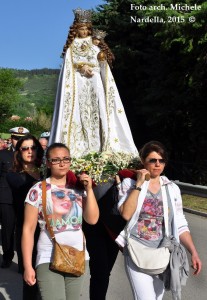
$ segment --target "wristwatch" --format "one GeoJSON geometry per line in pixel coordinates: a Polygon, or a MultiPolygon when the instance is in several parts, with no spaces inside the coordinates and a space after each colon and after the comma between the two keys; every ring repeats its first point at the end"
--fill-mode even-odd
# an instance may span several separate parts
{"type": "Polygon", "coordinates": [[[141,188],[135,184],[134,183],[133,189],[140,191],[141,191],[141,188]]]}

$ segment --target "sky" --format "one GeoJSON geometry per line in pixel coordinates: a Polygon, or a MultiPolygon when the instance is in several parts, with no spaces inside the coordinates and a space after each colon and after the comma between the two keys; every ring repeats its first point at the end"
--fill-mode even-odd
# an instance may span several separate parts
{"type": "Polygon", "coordinates": [[[48,68],[59,69],[62,61],[60,56],[67,37],[69,28],[73,21],[74,17],[73,10],[79,7],[83,9],[94,9],[99,5],[106,3],[104,0],[1,0],[0,5],[0,68],[26,69],[25,70],[48,68]]]}

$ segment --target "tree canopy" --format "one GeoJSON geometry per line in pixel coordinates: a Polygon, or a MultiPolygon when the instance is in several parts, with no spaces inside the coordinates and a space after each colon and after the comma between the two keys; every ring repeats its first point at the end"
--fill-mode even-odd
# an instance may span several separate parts
{"type": "Polygon", "coordinates": [[[0,100],[1,114],[0,121],[3,121],[6,117],[10,116],[13,108],[19,96],[19,90],[22,86],[22,84],[20,80],[16,78],[11,70],[7,69],[0,69],[0,100]]]}
{"type": "Polygon", "coordinates": [[[10,128],[18,126],[26,127],[33,135],[39,136],[41,132],[50,130],[52,113],[56,90],[56,84],[58,77],[59,70],[46,69],[38,70],[32,70],[30,71],[26,70],[0,69],[0,106],[1,110],[0,123],[0,133],[7,133],[10,128]],[[15,120],[10,117],[15,114],[15,120]]]}
{"type": "Polygon", "coordinates": [[[206,31],[207,7],[207,2],[199,1],[187,0],[179,2],[168,0],[159,1],[131,0],[105,0],[106,4],[98,6],[94,16],[93,24],[99,28],[107,31],[106,41],[116,56],[113,71],[130,123],[135,141],[138,147],[151,139],[157,139],[164,143],[170,151],[170,155],[172,163],[169,167],[172,176],[183,181],[205,183],[207,162],[204,154],[207,149],[207,142],[206,138],[207,130],[205,111],[207,74],[206,68],[207,60],[207,35],[206,31]],[[157,22],[163,18],[163,22],[157,22]]]}

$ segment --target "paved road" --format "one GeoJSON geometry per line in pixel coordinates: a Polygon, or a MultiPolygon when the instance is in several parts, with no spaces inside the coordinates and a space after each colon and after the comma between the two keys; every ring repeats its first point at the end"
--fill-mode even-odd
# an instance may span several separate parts
{"type": "MultiPolygon", "coordinates": [[[[207,235],[206,231],[207,227],[207,219],[199,216],[186,213],[186,217],[187,217],[193,238],[196,244],[201,258],[203,262],[203,270],[199,277],[194,277],[191,275],[188,280],[186,287],[183,287],[182,294],[182,300],[206,300],[207,298],[207,252],[207,235]]],[[[128,281],[125,274],[122,254],[121,256],[121,252],[118,257],[111,276],[110,284],[106,300],[133,300],[132,295],[128,281]]],[[[10,269],[0,269],[0,300],[21,300],[21,276],[17,272],[16,255],[10,269]]],[[[83,291],[81,295],[80,300],[88,300],[89,275],[87,275],[84,284],[83,291]]],[[[168,300],[172,299],[170,293],[166,292],[163,300],[168,300]]],[[[2,259],[2,251],[0,247],[0,262],[2,259]]]]}

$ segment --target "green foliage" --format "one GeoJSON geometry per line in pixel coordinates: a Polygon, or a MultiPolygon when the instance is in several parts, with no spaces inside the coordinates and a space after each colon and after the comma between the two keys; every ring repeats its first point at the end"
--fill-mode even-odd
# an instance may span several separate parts
{"type": "Polygon", "coordinates": [[[0,122],[0,132],[8,132],[9,129],[18,126],[22,126],[28,128],[32,134],[38,136],[41,132],[50,130],[51,122],[56,91],[59,72],[59,70],[48,69],[36,70],[16,70],[2,69],[0,73],[0,96],[1,112],[4,112],[4,122],[0,122]],[[10,121],[11,114],[20,116],[20,121],[10,121]],[[25,120],[26,117],[32,117],[32,122],[25,120]],[[1,104],[1,90],[4,97],[1,104]]]}
{"type": "Polygon", "coordinates": [[[35,75],[41,75],[39,76],[46,75],[55,75],[59,74],[59,69],[52,69],[44,68],[42,69],[25,70],[23,70],[13,69],[13,71],[15,75],[15,76],[24,78],[27,77],[33,77],[35,75]]]}
{"type": "Polygon", "coordinates": [[[11,114],[12,110],[15,106],[16,103],[18,99],[18,92],[22,85],[20,80],[16,79],[12,71],[7,69],[0,69],[0,103],[1,113],[0,122],[1,122],[7,117],[11,114]]]}
{"type": "Polygon", "coordinates": [[[19,111],[21,111],[23,106],[26,110],[27,111],[23,113],[25,114],[26,112],[28,117],[28,112],[31,111],[33,117],[35,113],[43,112],[47,114],[47,115],[51,115],[53,112],[53,108],[55,97],[57,85],[58,75],[57,71],[56,74],[29,74],[29,76],[25,77],[24,78],[24,84],[23,88],[21,92],[21,99],[19,103],[19,111]],[[30,108],[24,106],[25,103],[29,103],[30,104],[30,108]],[[32,111],[31,110],[31,104],[34,103],[32,111]]]}
{"type": "Polygon", "coordinates": [[[183,206],[186,208],[192,209],[198,211],[200,211],[206,213],[207,211],[207,203],[206,198],[202,197],[194,196],[193,195],[183,194],[182,196],[183,202],[183,206]]]}
{"type": "Polygon", "coordinates": [[[1,123],[0,124],[0,132],[4,133],[8,133],[10,129],[14,127],[21,126],[27,128],[30,132],[30,133],[34,135],[38,138],[42,132],[46,131],[45,130],[44,126],[42,126],[35,120],[34,122],[22,120],[14,121],[8,119],[1,123]]]}
{"type": "MultiPolygon", "coordinates": [[[[104,5],[98,7],[94,17],[94,24],[101,29],[106,30],[108,34],[106,41],[116,56],[113,72],[131,127],[134,138],[138,148],[150,139],[157,139],[164,143],[170,151],[171,161],[178,162],[175,170],[171,170],[171,175],[181,180],[196,183],[200,180],[207,183],[207,179],[197,177],[202,164],[205,169],[207,164],[204,160],[207,149],[207,143],[206,139],[207,129],[205,111],[207,75],[206,67],[207,61],[207,36],[206,32],[207,2],[198,0],[196,4],[202,6],[202,10],[191,10],[183,11],[168,9],[164,10],[150,9],[130,10],[131,4],[147,6],[164,4],[167,8],[179,2],[170,0],[156,1],[134,0],[128,1],[106,0],[104,5]],[[131,16],[142,18],[159,16],[166,20],[172,20],[168,17],[176,16],[171,23],[131,22],[131,16]],[[196,20],[193,24],[189,20],[193,16],[196,20]]],[[[194,0],[179,1],[180,4],[196,5],[194,0]]]]}

